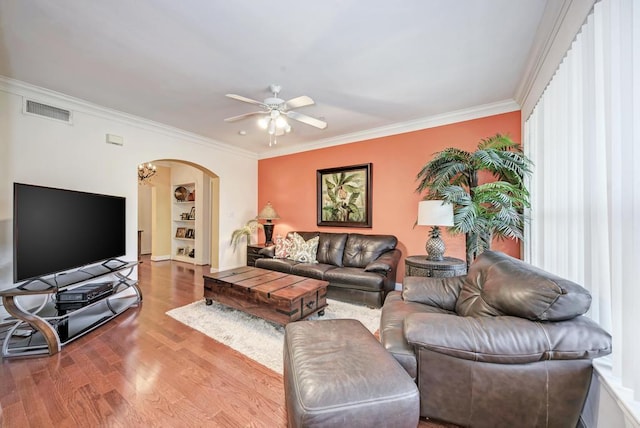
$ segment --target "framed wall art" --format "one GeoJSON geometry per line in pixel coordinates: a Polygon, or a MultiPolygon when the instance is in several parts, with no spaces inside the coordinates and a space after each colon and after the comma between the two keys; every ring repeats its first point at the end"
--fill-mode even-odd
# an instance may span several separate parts
{"type": "Polygon", "coordinates": [[[372,228],[372,163],[357,165],[317,170],[317,226],[357,227],[372,228]]]}

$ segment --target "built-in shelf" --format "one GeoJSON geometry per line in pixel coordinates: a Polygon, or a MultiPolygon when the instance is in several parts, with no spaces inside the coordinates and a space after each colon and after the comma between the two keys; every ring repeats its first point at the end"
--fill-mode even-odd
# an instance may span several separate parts
{"type": "Polygon", "coordinates": [[[174,201],[172,211],[172,216],[174,223],[172,233],[172,259],[185,262],[195,263],[195,249],[197,245],[198,234],[196,218],[196,182],[190,183],[181,183],[173,185],[174,201]]]}

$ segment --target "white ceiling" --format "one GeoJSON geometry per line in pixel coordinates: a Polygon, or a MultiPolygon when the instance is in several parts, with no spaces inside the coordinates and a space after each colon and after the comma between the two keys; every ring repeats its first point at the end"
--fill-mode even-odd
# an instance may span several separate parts
{"type": "Polygon", "coordinates": [[[307,94],[317,103],[298,112],[328,121],[329,127],[323,131],[291,120],[293,132],[278,139],[278,149],[302,150],[320,142],[482,105],[514,100],[547,0],[330,0],[318,1],[280,0],[269,2],[254,0],[0,0],[0,75],[39,86],[106,107],[159,122],[268,157],[268,134],[257,127],[255,117],[228,124],[224,118],[256,110],[255,106],[227,98],[226,92],[261,100],[269,96],[268,87],[272,82],[283,86],[280,95],[284,100],[307,94]]]}

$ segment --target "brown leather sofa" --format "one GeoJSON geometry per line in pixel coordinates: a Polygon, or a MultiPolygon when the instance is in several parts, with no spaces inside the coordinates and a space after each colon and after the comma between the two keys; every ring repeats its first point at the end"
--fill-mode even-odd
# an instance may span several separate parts
{"type": "Polygon", "coordinates": [[[558,277],[502,253],[487,251],[478,257],[465,276],[443,278],[404,277],[402,292],[396,291],[389,294],[382,309],[380,335],[382,344],[416,381],[420,392],[420,415],[468,427],[573,427],[577,425],[590,383],[592,371],[592,359],[609,354],[611,350],[611,336],[588,317],[582,316],[590,307],[591,297],[588,291],[575,283],[558,277]]]}
{"type": "MultiPolygon", "coordinates": [[[[306,240],[319,236],[319,240],[316,258],[318,263],[304,263],[282,258],[275,258],[275,246],[266,247],[258,252],[261,257],[256,260],[256,267],[328,281],[328,297],[338,300],[361,304],[377,308],[381,307],[387,294],[395,288],[397,266],[402,252],[396,249],[397,237],[390,235],[369,235],[353,233],[296,232],[306,240]]],[[[293,230],[286,236],[290,238],[294,234],[293,230]]]]}

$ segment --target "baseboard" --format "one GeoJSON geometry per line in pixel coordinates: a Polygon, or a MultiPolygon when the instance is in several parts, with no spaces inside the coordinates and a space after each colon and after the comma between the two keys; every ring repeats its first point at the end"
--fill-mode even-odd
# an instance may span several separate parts
{"type": "Polygon", "coordinates": [[[171,259],[171,256],[169,255],[165,255],[161,256],[151,256],[150,260],[153,261],[166,261],[171,259]]]}

